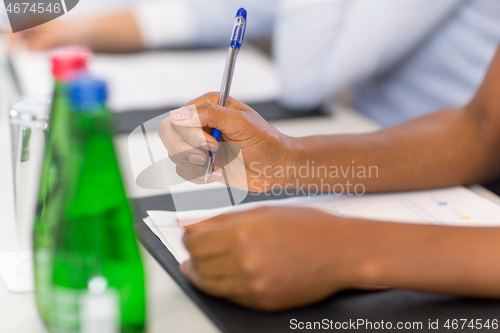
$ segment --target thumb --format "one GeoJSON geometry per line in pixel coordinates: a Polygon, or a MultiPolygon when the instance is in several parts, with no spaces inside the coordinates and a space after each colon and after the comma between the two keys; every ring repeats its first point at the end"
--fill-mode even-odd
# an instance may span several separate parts
{"type": "Polygon", "coordinates": [[[196,105],[190,105],[171,111],[170,116],[172,123],[180,127],[195,127],[202,128],[207,127],[212,128],[216,128],[222,132],[227,136],[231,137],[231,135],[243,129],[245,117],[245,111],[234,110],[211,103],[206,102],[196,105]]]}

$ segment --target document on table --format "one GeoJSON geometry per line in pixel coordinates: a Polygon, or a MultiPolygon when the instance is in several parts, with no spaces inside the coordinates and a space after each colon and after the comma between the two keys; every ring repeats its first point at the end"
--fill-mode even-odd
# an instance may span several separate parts
{"type": "Polygon", "coordinates": [[[329,195],[314,197],[302,197],[243,204],[231,208],[225,207],[207,210],[187,211],[183,212],[161,211],[148,211],[148,216],[144,221],[163,243],[180,263],[190,258],[189,254],[182,243],[183,229],[180,224],[192,223],[224,213],[246,210],[261,206],[301,206],[315,208],[337,216],[362,218],[375,221],[392,221],[396,222],[452,226],[483,227],[500,226],[500,206],[464,187],[454,187],[442,189],[423,191],[380,194],[372,194],[360,196],[344,196],[329,195]]]}
{"type": "MultiPolygon", "coordinates": [[[[154,51],[130,54],[97,54],[92,57],[89,72],[108,81],[110,92],[109,108],[117,112],[153,109],[180,106],[205,93],[219,90],[227,54],[227,48],[219,49],[187,51],[154,51]]],[[[279,92],[279,85],[277,72],[270,59],[257,49],[248,45],[239,54],[238,65],[235,70],[231,96],[246,103],[269,102],[277,99],[279,92]]],[[[50,68],[49,54],[45,52],[31,52],[20,49],[10,56],[22,93],[27,95],[52,94],[53,84],[50,68]]]]}

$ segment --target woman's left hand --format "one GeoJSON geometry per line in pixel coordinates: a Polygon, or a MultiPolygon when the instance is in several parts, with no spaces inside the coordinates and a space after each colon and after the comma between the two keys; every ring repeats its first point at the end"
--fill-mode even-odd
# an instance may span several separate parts
{"type": "Polygon", "coordinates": [[[356,241],[356,228],[360,221],[344,219],[310,208],[266,207],[243,212],[219,216],[203,222],[186,227],[184,242],[192,258],[181,265],[181,269],[196,286],[210,295],[225,298],[249,307],[269,311],[284,309],[310,304],[325,298],[338,291],[360,284],[358,270],[361,262],[360,253],[367,245],[356,241]]]}

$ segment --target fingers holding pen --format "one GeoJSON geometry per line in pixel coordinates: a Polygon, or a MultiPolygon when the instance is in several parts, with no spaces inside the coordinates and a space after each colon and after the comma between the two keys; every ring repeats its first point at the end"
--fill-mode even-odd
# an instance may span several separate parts
{"type": "Polygon", "coordinates": [[[221,169],[226,166],[226,150],[220,150],[219,145],[214,138],[200,128],[192,127],[176,127],[168,117],[158,127],[158,133],[162,141],[168,152],[168,155],[171,161],[176,164],[178,175],[189,181],[201,184],[205,183],[203,179],[206,167],[207,159],[207,150],[218,151],[218,158],[216,161],[215,169],[210,178],[210,182],[214,181],[216,182],[227,183],[226,179],[230,174],[229,169],[224,168],[225,176],[221,169]]]}
{"type": "Polygon", "coordinates": [[[198,144],[200,135],[196,133],[191,133],[189,138],[192,142],[191,143],[187,142],[183,136],[175,129],[169,118],[162,121],[158,127],[158,133],[164,145],[168,152],[170,157],[176,160],[188,162],[198,165],[203,165],[206,161],[206,149],[203,149],[203,144],[198,144]],[[198,143],[193,145],[193,141],[198,143]],[[196,139],[193,137],[199,137],[196,139]]]}
{"type": "Polygon", "coordinates": [[[237,134],[243,129],[245,129],[247,121],[247,110],[238,110],[232,109],[207,102],[196,105],[189,105],[170,112],[170,116],[173,124],[179,127],[216,128],[220,130],[229,140],[233,139],[237,140],[237,134]]]}
{"type": "Polygon", "coordinates": [[[169,112],[169,118],[166,119],[159,125],[158,130],[160,136],[167,136],[170,131],[174,131],[179,135],[175,138],[172,134],[174,141],[180,138],[191,146],[199,148],[208,151],[217,151],[218,147],[218,142],[203,128],[207,126],[202,126],[200,122],[199,114],[195,105],[189,105],[169,112]]]}
{"type": "Polygon", "coordinates": [[[204,131],[199,122],[197,117],[196,108],[194,106],[183,109],[175,110],[171,111],[170,116],[159,124],[158,129],[158,133],[171,158],[191,163],[195,165],[204,165],[206,162],[206,157],[207,151],[217,151],[219,147],[218,143],[211,135],[204,131]],[[184,120],[183,126],[176,125],[173,121],[174,118],[184,120]]]}
{"type": "Polygon", "coordinates": [[[193,147],[196,147],[205,151],[206,152],[210,151],[215,152],[219,149],[219,143],[215,140],[216,139],[204,130],[205,129],[194,127],[181,127],[173,124],[173,128],[177,131],[184,141],[193,147]]]}
{"type": "MultiPolygon", "coordinates": [[[[199,105],[205,103],[218,104],[220,92],[209,92],[185,104],[185,106],[190,105],[199,105]]],[[[252,109],[245,104],[229,96],[227,99],[226,106],[227,108],[239,111],[247,111],[252,109]]]]}
{"type": "MultiPolygon", "coordinates": [[[[198,105],[190,105],[171,111],[168,118],[161,122],[158,128],[158,132],[171,158],[174,162],[181,161],[200,166],[204,165],[207,159],[206,152],[209,151],[215,152],[219,150],[219,143],[207,131],[211,128],[219,128],[226,136],[241,130],[239,124],[242,118],[242,112],[226,108],[210,103],[205,102],[198,105]]],[[[197,177],[198,172],[189,172],[193,176],[197,177]]]]}

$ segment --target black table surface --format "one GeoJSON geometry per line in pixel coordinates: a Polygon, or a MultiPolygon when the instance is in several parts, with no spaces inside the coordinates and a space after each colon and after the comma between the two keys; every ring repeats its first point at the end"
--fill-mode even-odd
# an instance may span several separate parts
{"type": "MultiPolygon", "coordinates": [[[[322,106],[309,111],[300,112],[289,110],[283,107],[278,103],[274,101],[265,102],[250,103],[249,106],[259,113],[262,117],[268,121],[299,118],[310,117],[325,117],[327,114],[326,108],[322,106]]],[[[136,128],[149,120],[161,115],[165,114],[169,111],[181,106],[169,106],[157,109],[131,110],[115,114],[115,132],[124,134],[132,132],[136,128]]]]}
{"type": "MultiPolygon", "coordinates": [[[[214,323],[223,332],[239,333],[254,332],[280,332],[297,331],[295,324],[311,322],[326,323],[334,328],[336,324],[345,326],[359,321],[358,331],[381,331],[375,326],[392,324],[392,330],[400,323],[413,326],[409,331],[478,331],[467,326],[471,319],[481,319],[483,323],[488,319],[490,324],[500,319],[500,301],[484,299],[476,299],[401,290],[359,291],[346,291],[332,296],[326,300],[310,306],[292,310],[274,313],[266,313],[247,309],[224,300],[211,297],[196,289],[179,270],[177,261],[158,238],[141,219],[147,216],[146,210],[175,210],[171,195],[158,196],[135,199],[137,222],[136,226],[142,242],[146,248],[182,289],[214,323]],[[444,326],[448,319],[451,326],[456,318],[460,329],[448,329],[444,326]],[[429,328],[429,322],[435,323],[438,319],[438,330],[429,328]],[[461,319],[469,319],[463,329],[461,319]],[[371,330],[369,324],[362,324],[361,320],[372,323],[371,330]]],[[[213,207],[214,198],[224,194],[225,189],[184,194],[199,208],[213,207]],[[213,198],[211,203],[209,198],[213,198]]],[[[244,202],[284,198],[265,193],[257,195],[248,195],[244,202]]],[[[497,330],[484,328],[480,331],[496,331],[497,330]]],[[[348,326],[351,330],[355,326],[348,326]]]]}

